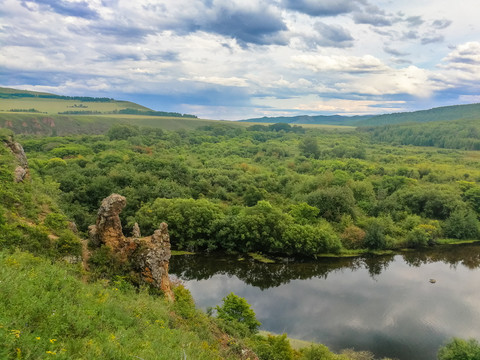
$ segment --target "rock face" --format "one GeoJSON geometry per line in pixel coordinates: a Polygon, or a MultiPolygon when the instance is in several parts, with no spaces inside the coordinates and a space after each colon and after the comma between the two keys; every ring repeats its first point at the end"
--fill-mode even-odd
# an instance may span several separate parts
{"type": "Polygon", "coordinates": [[[126,198],[118,194],[113,194],[103,200],[99,209],[96,224],[89,226],[89,236],[93,245],[98,246],[103,244],[111,248],[121,261],[130,263],[133,269],[140,273],[142,280],[162,290],[167,298],[173,302],[174,296],[170,286],[168,271],[169,260],[171,256],[170,243],[167,224],[162,222],[159,229],[155,231],[153,235],[149,237],[140,238],[140,229],[137,223],[134,226],[132,239],[124,236],[119,215],[126,204],[126,198]]]}
{"type": "Polygon", "coordinates": [[[119,215],[126,205],[126,198],[118,194],[113,194],[103,200],[98,211],[97,216],[96,225],[89,226],[89,235],[94,244],[104,244],[112,248],[115,252],[122,249],[125,245],[126,239],[123,233],[119,215]]]}
{"type": "Polygon", "coordinates": [[[4,141],[5,145],[9,148],[14,155],[16,160],[17,166],[14,172],[15,178],[15,182],[22,182],[24,179],[29,177],[28,161],[25,153],[23,147],[10,136],[4,141]]]}
{"type": "Polygon", "coordinates": [[[143,243],[142,244],[147,250],[141,254],[144,255],[139,258],[139,264],[143,270],[142,273],[145,281],[148,282],[161,289],[168,298],[173,301],[174,297],[173,293],[170,287],[170,283],[168,274],[169,260],[171,256],[170,241],[167,224],[162,222],[159,229],[155,231],[152,237],[140,239],[143,243]]]}

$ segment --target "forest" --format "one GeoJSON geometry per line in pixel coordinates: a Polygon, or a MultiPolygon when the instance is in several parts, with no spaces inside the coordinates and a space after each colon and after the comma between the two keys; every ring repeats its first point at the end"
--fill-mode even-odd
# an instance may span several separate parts
{"type": "Polygon", "coordinates": [[[74,220],[80,231],[85,232],[94,221],[100,201],[112,193],[119,193],[127,198],[127,205],[122,215],[123,228],[130,229],[137,221],[145,234],[150,234],[163,221],[169,223],[173,249],[193,251],[255,252],[280,256],[315,257],[328,254],[346,255],[366,252],[425,247],[440,243],[479,239],[480,173],[476,152],[378,143],[378,138],[367,131],[320,129],[306,129],[286,124],[258,125],[242,128],[227,124],[209,125],[193,130],[169,131],[118,124],[113,126],[105,135],[84,135],[40,138],[26,135],[19,137],[29,158],[29,166],[43,183],[54,184],[58,189],[59,204],[67,217],[74,220]]]}

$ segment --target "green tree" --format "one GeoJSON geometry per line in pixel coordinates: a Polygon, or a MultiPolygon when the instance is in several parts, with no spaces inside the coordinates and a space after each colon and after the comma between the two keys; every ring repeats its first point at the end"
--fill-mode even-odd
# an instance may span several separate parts
{"type": "Polygon", "coordinates": [[[320,150],[317,139],[315,137],[309,136],[307,137],[306,137],[300,142],[299,147],[301,154],[305,156],[306,157],[312,157],[316,159],[320,158],[320,150]]]}
{"type": "Polygon", "coordinates": [[[478,341],[474,339],[466,340],[458,338],[454,338],[438,351],[438,360],[480,360],[480,345],[478,341]]]}
{"type": "Polygon", "coordinates": [[[262,324],[256,319],[256,314],[248,303],[245,298],[240,297],[236,295],[232,292],[222,299],[223,303],[222,306],[216,306],[215,308],[217,312],[217,317],[226,321],[232,321],[237,322],[246,326],[252,333],[256,333],[258,331],[258,327],[262,324]]]}

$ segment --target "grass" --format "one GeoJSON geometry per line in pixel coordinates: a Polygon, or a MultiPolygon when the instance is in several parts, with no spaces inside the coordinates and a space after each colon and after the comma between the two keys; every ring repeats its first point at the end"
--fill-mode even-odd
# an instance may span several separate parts
{"type": "MultiPolygon", "coordinates": [[[[56,135],[60,136],[80,134],[103,134],[107,132],[109,128],[115,124],[129,124],[144,127],[149,127],[160,128],[166,130],[178,130],[182,129],[189,130],[208,125],[216,124],[220,121],[189,118],[169,117],[114,114],[96,115],[52,115],[33,113],[24,113],[14,112],[0,113],[0,127],[9,129],[18,134],[56,135]]],[[[221,122],[234,126],[245,126],[241,123],[221,122]]]]}
{"type": "Polygon", "coordinates": [[[7,112],[12,109],[27,109],[34,108],[39,111],[50,114],[56,114],[60,112],[71,111],[89,111],[110,112],[117,110],[128,108],[133,108],[141,110],[148,110],[147,108],[131,102],[123,101],[101,102],[83,102],[76,100],[48,99],[50,98],[36,98],[26,97],[28,98],[10,99],[0,99],[0,111],[7,112]],[[87,106],[84,108],[74,107],[80,105],[87,106]]]}
{"type": "Polygon", "coordinates": [[[266,257],[265,256],[258,253],[248,253],[249,256],[255,260],[264,263],[275,263],[275,261],[266,257]]]}
{"type": "Polygon", "coordinates": [[[0,359],[113,359],[118,360],[147,359],[209,359],[238,358],[225,352],[219,339],[214,336],[215,328],[211,320],[194,308],[193,301],[180,299],[172,305],[162,298],[149,295],[146,290],[137,291],[123,282],[85,284],[79,280],[80,270],[76,267],[39,258],[28,253],[18,252],[11,254],[0,252],[0,359]],[[178,313],[190,314],[182,318],[178,313]]]}

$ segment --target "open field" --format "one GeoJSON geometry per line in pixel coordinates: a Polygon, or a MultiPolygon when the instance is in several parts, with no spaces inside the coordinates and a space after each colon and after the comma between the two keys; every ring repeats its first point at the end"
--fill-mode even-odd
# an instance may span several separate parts
{"type": "Polygon", "coordinates": [[[95,111],[104,113],[127,108],[131,108],[141,110],[149,110],[149,109],[134,103],[125,101],[99,102],[84,102],[76,100],[48,99],[50,98],[37,98],[25,97],[27,98],[9,99],[0,99],[0,112],[7,112],[13,109],[34,109],[42,113],[55,114],[68,111],[95,111]]]}
{"type": "MultiPolygon", "coordinates": [[[[0,113],[0,127],[10,129],[18,134],[55,135],[90,134],[104,134],[113,124],[127,124],[148,127],[162,128],[164,130],[195,129],[202,126],[221,123],[219,121],[190,118],[131,115],[125,115],[121,114],[115,115],[51,115],[35,113],[18,113],[14,112],[4,113],[0,113]]],[[[223,122],[233,126],[246,126],[240,123],[223,122]]]]}

